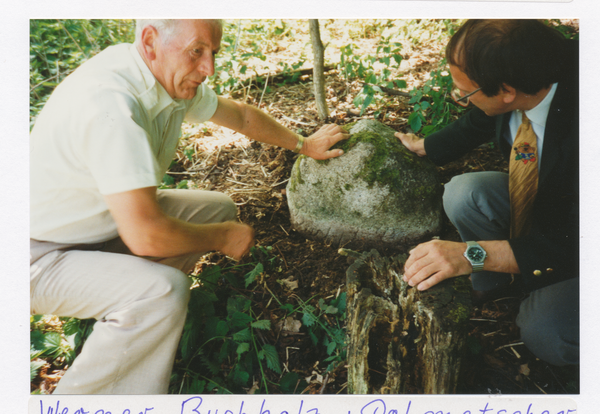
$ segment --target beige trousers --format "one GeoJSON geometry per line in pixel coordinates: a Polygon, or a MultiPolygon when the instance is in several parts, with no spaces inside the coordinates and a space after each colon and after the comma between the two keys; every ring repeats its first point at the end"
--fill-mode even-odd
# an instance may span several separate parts
{"type": "MultiPolygon", "coordinates": [[[[55,394],[166,394],[177,347],[185,321],[191,281],[186,273],[190,272],[202,253],[176,258],[145,258],[134,256],[119,238],[95,245],[71,245],[31,240],[31,314],[48,314],[97,320],[92,333],[84,344],[82,351],[56,387],[55,394]]],[[[192,190],[159,190],[158,201],[167,214],[189,222],[208,223],[234,220],[237,213],[236,206],[229,197],[221,193],[192,190]]]]}

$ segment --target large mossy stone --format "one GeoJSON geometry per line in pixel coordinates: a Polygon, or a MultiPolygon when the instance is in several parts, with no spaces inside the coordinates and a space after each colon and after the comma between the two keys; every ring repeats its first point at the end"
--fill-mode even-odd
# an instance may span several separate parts
{"type": "Polygon", "coordinates": [[[308,238],[324,240],[339,245],[364,248],[377,247],[405,247],[422,241],[440,233],[442,223],[441,184],[434,165],[425,158],[421,158],[406,149],[394,135],[394,130],[374,120],[361,120],[349,129],[351,137],[339,145],[346,152],[340,157],[324,161],[317,161],[305,156],[300,156],[295,163],[287,187],[287,197],[293,227],[308,238]]]}

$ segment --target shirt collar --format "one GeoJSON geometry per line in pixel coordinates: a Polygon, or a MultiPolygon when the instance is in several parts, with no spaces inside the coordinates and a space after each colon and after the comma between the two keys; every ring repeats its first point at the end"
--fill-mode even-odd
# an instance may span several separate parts
{"type": "Polygon", "coordinates": [[[545,127],[548,114],[551,103],[557,88],[557,84],[556,83],[551,86],[550,90],[543,100],[535,107],[530,110],[525,111],[526,115],[531,122],[536,124],[542,127],[545,127]]]}
{"type": "Polygon", "coordinates": [[[156,79],[142,58],[134,43],[130,47],[130,52],[139,69],[142,76],[145,89],[138,97],[140,101],[149,114],[152,119],[156,118],[160,112],[169,106],[173,106],[175,110],[182,105],[178,100],[173,100],[165,89],[156,79]]]}

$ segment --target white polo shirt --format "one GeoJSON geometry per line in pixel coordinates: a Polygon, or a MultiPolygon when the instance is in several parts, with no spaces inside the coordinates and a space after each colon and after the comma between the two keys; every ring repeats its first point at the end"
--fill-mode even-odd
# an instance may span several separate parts
{"type": "Polygon", "coordinates": [[[108,48],[83,64],[57,87],[39,115],[30,136],[30,234],[32,239],[64,243],[93,243],[109,240],[118,236],[116,225],[103,199],[104,195],[159,185],[173,158],[181,135],[181,122],[200,123],[210,119],[217,109],[217,95],[204,84],[200,85],[195,98],[188,100],[173,100],[156,80],[134,46],[130,44],[122,44],[108,48]]]}

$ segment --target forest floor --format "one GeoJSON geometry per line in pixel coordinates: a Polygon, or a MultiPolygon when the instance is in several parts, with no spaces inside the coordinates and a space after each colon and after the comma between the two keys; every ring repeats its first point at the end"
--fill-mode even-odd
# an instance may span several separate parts
{"type": "MultiPolygon", "coordinates": [[[[190,191],[197,189],[218,191],[228,194],[239,207],[239,220],[255,228],[257,246],[271,246],[271,254],[278,258],[281,268],[280,274],[263,277],[255,290],[254,305],[276,325],[282,315],[278,308],[265,303],[273,295],[284,303],[297,303],[298,299],[315,305],[319,298],[330,300],[345,291],[347,258],[338,253],[339,246],[324,242],[308,240],[291,226],[285,188],[297,155],[291,151],[251,141],[243,136],[209,123],[202,125],[187,125],[176,165],[171,169],[170,174],[176,181],[187,180],[190,191]],[[194,150],[191,157],[183,151],[190,148],[194,150]]],[[[507,297],[474,308],[469,321],[469,346],[462,367],[457,392],[462,394],[579,394],[579,367],[561,368],[549,365],[533,356],[522,343],[515,322],[520,298],[507,297]]],[[[256,105],[289,128],[308,136],[324,124],[318,118],[314,102],[312,77],[302,76],[296,83],[271,83],[267,92],[258,89],[240,91],[230,97],[256,105]]],[[[323,360],[327,357],[325,350],[313,347],[304,329],[300,328],[297,332],[272,335],[284,366],[307,379],[308,386],[302,392],[330,394],[346,393],[347,369],[342,363],[333,372],[325,373],[323,360]]],[[[328,121],[342,125],[373,116],[373,110],[368,110],[359,118],[351,100],[361,88],[360,82],[348,83],[338,71],[332,70],[326,74],[327,97],[331,115],[328,121]]],[[[403,46],[403,79],[407,80],[410,89],[420,86],[441,61],[443,44],[433,40],[403,46]]],[[[507,164],[493,146],[484,146],[454,162],[438,168],[442,185],[458,174],[475,171],[507,171],[507,164]]],[[[405,130],[410,108],[406,97],[389,97],[381,114],[389,114],[382,122],[399,131],[405,130]]],[[[290,59],[287,55],[297,42],[288,44],[282,40],[267,54],[269,62],[290,59]]],[[[205,255],[197,267],[198,273],[215,263],[224,267],[232,264],[231,260],[216,253],[205,255]]],[[[456,231],[446,218],[442,239],[459,240],[456,231]]],[[[32,384],[32,390],[39,386],[50,392],[60,375],[32,384]]],[[[368,53],[376,49],[376,38],[363,38],[359,45],[368,53]]],[[[385,255],[396,255],[401,251],[379,251],[385,255]]]]}

